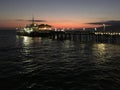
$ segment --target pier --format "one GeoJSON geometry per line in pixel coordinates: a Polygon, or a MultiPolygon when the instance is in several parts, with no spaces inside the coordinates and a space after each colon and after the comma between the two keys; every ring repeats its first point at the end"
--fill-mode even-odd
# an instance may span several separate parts
{"type": "Polygon", "coordinates": [[[94,31],[72,31],[74,30],[69,31],[65,30],[67,31],[56,31],[52,30],[50,31],[34,32],[30,33],[22,32],[18,32],[18,35],[28,36],[35,37],[47,37],[54,40],[71,40],[75,41],[88,42],[104,42],[113,43],[115,42],[120,43],[120,32],[109,32],[101,31],[103,32],[98,31],[100,32],[94,31]]]}
{"type": "Polygon", "coordinates": [[[88,41],[93,42],[113,42],[111,43],[118,42],[119,44],[120,40],[120,33],[116,32],[102,32],[88,31],[53,31],[51,32],[49,37],[54,40],[69,40],[80,41],[85,42],[83,41],[87,41],[90,42],[88,41]]]}

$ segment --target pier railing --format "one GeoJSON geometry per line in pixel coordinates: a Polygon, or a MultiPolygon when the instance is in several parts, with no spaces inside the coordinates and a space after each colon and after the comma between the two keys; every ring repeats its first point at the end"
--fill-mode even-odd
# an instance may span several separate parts
{"type": "Polygon", "coordinates": [[[78,41],[86,41],[101,42],[119,42],[120,44],[120,33],[118,32],[101,32],[87,31],[54,31],[50,33],[50,37],[51,39],[62,40],[66,40],[66,39],[78,41]]]}
{"type": "Polygon", "coordinates": [[[18,35],[28,36],[35,37],[48,37],[54,40],[69,40],[80,41],[85,42],[83,41],[92,42],[113,42],[111,43],[115,42],[120,43],[120,32],[107,32],[103,31],[105,32],[91,31],[73,31],[75,30],[71,31],[56,31],[53,30],[49,31],[39,31],[30,33],[24,32],[18,32],[18,35]]]}

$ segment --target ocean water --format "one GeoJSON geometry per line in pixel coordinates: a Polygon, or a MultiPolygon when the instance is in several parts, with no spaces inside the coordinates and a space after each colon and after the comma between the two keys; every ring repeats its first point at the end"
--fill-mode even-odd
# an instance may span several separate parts
{"type": "Polygon", "coordinates": [[[0,31],[0,90],[54,90],[120,90],[120,44],[104,43],[82,42],[78,41],[66,40],[53,40],[48,38],[34,37],[17,36],[15,31],[3,30],[5,31],[0,31]]]}

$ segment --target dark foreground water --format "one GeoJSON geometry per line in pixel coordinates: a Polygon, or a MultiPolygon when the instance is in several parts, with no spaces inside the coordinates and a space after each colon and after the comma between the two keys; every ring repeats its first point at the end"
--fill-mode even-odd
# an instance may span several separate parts
{"type": "Polygon", "coordinates": [[[75,41],[66,40],[62,41],[53,40],[45,38],[41,38],[37,37],[36,38],[17,36],[16,35],[15,31],[0,31],[0,90],[34,90],[87,90],[120,90],[120,45],[118,44],[100,43],[91,43],[75,41]]]}

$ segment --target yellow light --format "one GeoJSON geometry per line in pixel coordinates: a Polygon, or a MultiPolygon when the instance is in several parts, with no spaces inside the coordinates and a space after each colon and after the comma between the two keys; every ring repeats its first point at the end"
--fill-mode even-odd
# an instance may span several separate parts
{"type": "Polygon", "coordinates": [[[34,26],[37,26],[35,23],[34,26]]]}
{"type": "Polygon", "coordinates": [[[47,27],[43,28],[45,30],[48,28],[45,28],[47,27]]]}

